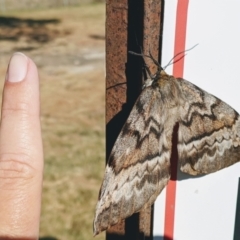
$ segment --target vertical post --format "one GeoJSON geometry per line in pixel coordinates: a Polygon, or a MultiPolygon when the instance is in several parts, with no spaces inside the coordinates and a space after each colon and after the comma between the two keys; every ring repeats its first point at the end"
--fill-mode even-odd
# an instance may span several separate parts
{"type": "MultiPolygon", "coordinates": [[[[107,0],[106,3],[106,91],[106,119],[107,127],[106,131],[107,145],[107,157],[108,157],[115,141],[132,108],[133,105],[141,91],[143,77],[142,72],[143,66],[142,58],[127,54],[129,50],[139,53],[143,50],[144,54],[148,54],[150,50],[155,59],[160,60],[161,36],[161,22],[162,18],[161,14],[162,4],[162,0],[107,0]]],[[[107,232],[107,240],[143,240],[152,239],[152,208],[150,207],[138,213],[110,228],[107,232]]],[[[148,60],[147,64],[153,73],[156,70],[154,64],[148,60]]]]}
{"type": "Polygon", "coordinates": [[[238,187],[237,198],[236,209],[235,224],[234,231],[234,235],[233,240],[235,240],[240,239],[240,179],[239,177],[238,187]]]}

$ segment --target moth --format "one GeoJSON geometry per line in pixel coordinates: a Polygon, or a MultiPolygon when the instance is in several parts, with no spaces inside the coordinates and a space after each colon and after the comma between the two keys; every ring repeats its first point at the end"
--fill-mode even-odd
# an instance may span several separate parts
{"type": "Polygon", "coordinates": [[[148,82],[136,102],[114,145],[107,164],[103,181],[100,191],[93,226],[95,235],[146,207],[151,206],[170,179],[170,160],[172,145],[172,137],[174,126],[179,123],[177,146],[181,171],[193,175],[212,173],[240,161],[240,116],[233,108],[221,100],[184,79],[168,75],[161,66],[152,59],[158,66],[158,72],[148,82]]]}

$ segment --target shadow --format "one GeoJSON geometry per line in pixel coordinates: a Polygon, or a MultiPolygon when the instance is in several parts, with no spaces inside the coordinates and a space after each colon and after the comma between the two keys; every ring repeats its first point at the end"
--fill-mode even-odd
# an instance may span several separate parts
{"type": "Polygon", "coordinates": [[[107,233],[106,236],[106,240],[124,240],[127,238],[123,235],[115,234],[111,233],[107,233]]]}
{"type": "Polygon", "coordinates": [[[192,175],[185,173],[180,170],[180,167],[178,167],[177,170],[177,179],[175,180],[180,181],[191,179],[194,179],[201,178],[207,175],[208,175],[210,174],[205,174],[197,175],[193,176],[195,175],[192,175]]]}
{"type": "Polygon", "coordinates": [[[125,224],[125,238],[126,240],[137,239],[142,239],[142,237],[140,235],[143,233],[139,232],[139,213],[135,213],[130,217],[126,219],[125,224]]]}
{"type": "Polygon", "coordinates": [[[107,159],[108,159],[114,144],[126,120],[129,115],[132,108],[133,107],[128,105],[130,104],[124,104],[121,111],[112,118],[108,123],[106,127],[106,133],[108,141],[107,140],[106,147],[106,153],[107,159]]]}
{"type": "Polygon", "coordinates": [[[136,239],[153,240],[173,240],[172,238],[165,236],[160,236],[146,237],[145,235],[145,239],[142,233],[139,233],[139,236],[135,236],[133,235],[131,239],[130,236],[114,234],[108,234],[106,238],[106,240],[131,240],[136,239]]]}
{"type": "Polygon", "coordinates": [[[0,27],[2,27],[6,26],[10,28],[22,27],[20,26],[25,25],[26,25],[30,27],[39,27],[48,24],[53,23],[55,24],[60,22],[60,20],[56,19],[37,19],[39,20],[33,19],[22,19],[14,17],[0,17],[0,27]]]}
{"type": "Polygon", "coordinates": [[[18,47],[14,48],[13,47],[13,51],[17,51],[15,52],[19,51],[21,52],[24,51],[31,51],[37,49],[37,47],[22,47],[16,48],[18,47]]]}
{"type": "Polygon", "coordinates": [[[144,239],[140,237],[140,235],[144,235],[140,232],[139,231],[139,213],[135,213],[137,214],[134,214],[130,217],[125,220],[125,233],[124,235],[108,232],[107,231],[106,240],[125,240],[140,239],[144,239]]]}
{"type": "Polygon", "coordinates": [[[171,171],[170,169],[171,174],[170,176],[170,180],[175,181],[177,180],[178,176],[178,174],[177,176],[179,166],[178,161],[178,152],[177,148],[178,138],[178,134],[179,124],[177,123],[174,127],[172,137],[172,145],[170,161],[170,165],[171,171]]]}
{"type": "Polygon", "coordinates": [[[67,33],[62,33],[58,30],[54,28],[54,29],[49,28],[49,25],[55,25],[60,23],[60,19],[28,19],[12,17],[0,17],[0,29],[1,27],[0,41],[2,40],[13,41],[17,41],[22,37],[23,37],[28,41],[34,41],[40,43],[44,43],[48,42],[52,40],[56,37],[63,34],[64,35],[69,34],[67,33]]]}
{"type": "Polygon", "coordinates": [[[97,40],[105,40],[106,39],[105,36],[101,35],[97,35],[93,34],[88,36],[91,38],[97,40]]]}
{"type": "Polygon", "coordinates": [[[174,127],[172,139],[172,151],[170,161],[171,165],[171,175],[170,179],[173,181],[180,181],[184,180],[200,178],[206,176],[206,174],[196,175],[196,176],[185,173],[180,170],[180,164],[178,161],[178,151],[177,147],[178,141],[178,132],[179,124],[177,123],[174,127]]]}
{"type": "MultiPolygon", "coordinates": [[[[4,236],[0,236],[0,240],[35,240],[36,238],[23,237],[17,238],[19,237],[4,236]]],[[[45,236],[47,237],[40,237],[39,240],[58,240],[57,238],[49,236],[45,236]]]]}
{"type": "Polygon", "coordinates": [[[154,235],[153,240],[173,240],[173,239],[166,236],[155,236],[154,235]]]}
{"type": "Polygon", "coordinates": [[[57,238],[49,236],[44,236],[46,237],[40,237],[39,240],[59,240],[57,238]]]}
{"type": "MultiPolygon", "coordinates": [[[[132,0],[128,2],[128,28],[127,35],[128,33],[127,40],[128,38],[127,47],[127,52],[131,51],[136,53],[142,52],[143,40],[143,31],[144,27],[143,23],[144,15],[144,0],[132,0]]],[[[142,90],[143,64],[143,58],[134,56],[133,54],[128,54],[127,59],[126,68],[127,90],[127,103],[132,107],[142,90]]]]}

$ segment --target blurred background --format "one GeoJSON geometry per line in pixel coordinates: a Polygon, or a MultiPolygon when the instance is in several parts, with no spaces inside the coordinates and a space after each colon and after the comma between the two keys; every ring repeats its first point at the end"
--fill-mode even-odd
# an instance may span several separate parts
{"type": "MultiPolygon", "coordinates": [[[[9,59],[13,52],[20,51],[32,58],[38,66],[40,78],[41,100],[41,115],[45,160],[40,236],[40,240],[60,240],[65,239],[70,240],[77,239],[86,240],[93,239],[92,230],[92,224],[95,206],[104,171],[105,159],[105,37],[105,2],[100,0],[24,0],[20,1],[12,0],[0,0],[0,64],[1,88],[2,88],[9,59]]],[[[105,235],[102,233],[94,239],[103,240],[105,235]]]]}

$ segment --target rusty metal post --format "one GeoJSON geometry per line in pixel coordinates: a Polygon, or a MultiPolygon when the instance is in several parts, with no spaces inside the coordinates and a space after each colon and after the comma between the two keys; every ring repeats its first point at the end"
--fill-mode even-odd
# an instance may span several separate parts
{"type": "MultiPolygon", "coordinates": [[[[143,77],[142,71],[143,67],[141,58],[128,54],[128,50],[140,53],[142,48],[144,53],[148,54],[150,48],[153,56],[160,61],[161,37],[162,30],[161,25],[162,19],[161,15],[162,11],[163,0],[107,0],[106,3],[106,87],[106,104],[107,142],[107,158],[122,127],[128,116],[133,105],[141,90],[143,77]]],[[[152,239],[152,208],[148,208],[110,228],[107,232],[106,240],[143,240],[152,239]]],[[[156,70],[154,65],[150,61],[146,62],[152,71],[156,70]]]]}

